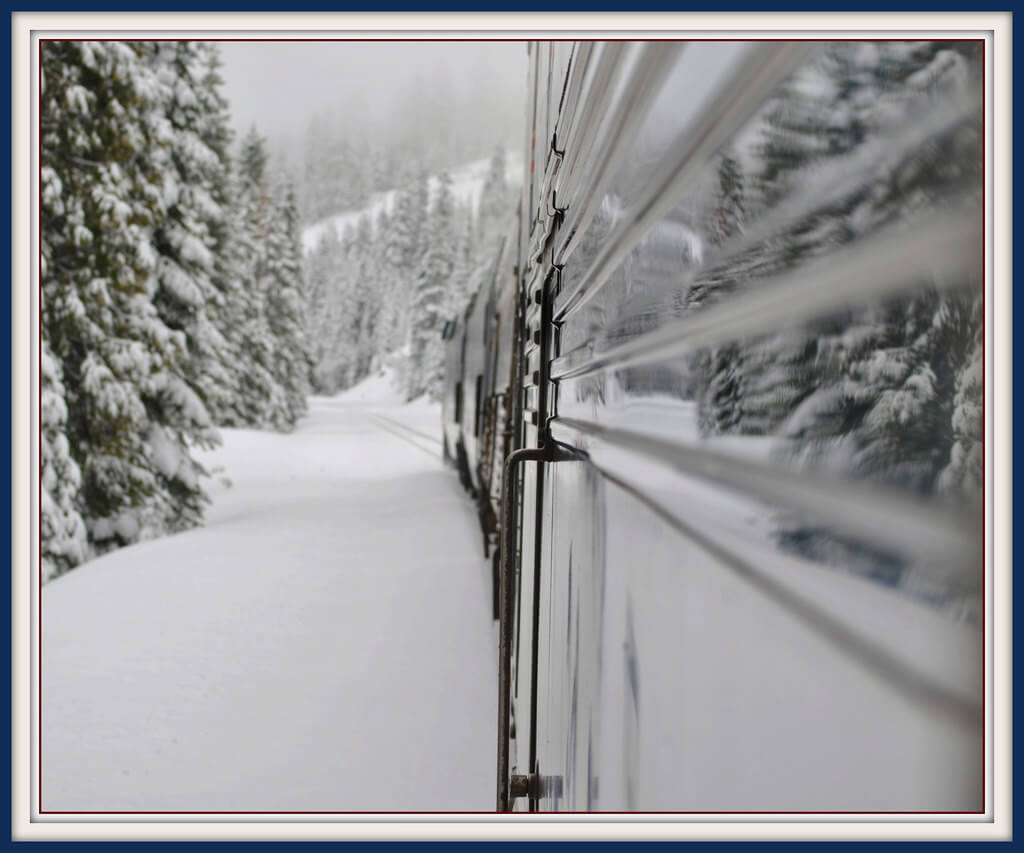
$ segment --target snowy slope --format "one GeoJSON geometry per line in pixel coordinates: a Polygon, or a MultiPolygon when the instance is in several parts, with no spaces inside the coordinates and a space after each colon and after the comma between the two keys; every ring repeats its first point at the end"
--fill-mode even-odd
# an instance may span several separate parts
{"type": "Polygon", "coordinates": [[[452,472],[440,463],[438,409],[432,405],[388,406],[380,394],[375,405],[313,397],[310,414],[290,436],[225,429],[223,446],[205,461],[221,468],[205,528],[116,551],[49,584],[43,589],[42,806],[43,810],[353,811],[491,810],[494,802],[496,652],[487,565],[480,555],[475,517],[452,472]]]}
{"type": "MultiPolygon", "coordinates": [[[[304,251],[311,252],[329,228],[333,226],[341,236],[347,227],[355,227],[361,216],[368,213],[372,224],[383,209],[391,213],[399,190],[391,190],[383,193],[375,193],[365,207],[359,210],[342,212],[322,220],[303,229],[302,240],[304,251]]],[[[461,204],[470,205],[476,209],[491,161],[486,158],[465,165],[451,171],[453,197],[461,204]]],[[[510,155],[506,167],[506,183],[515,186],[522,182],[522,163],[510,155]]],[[[440,182],[437,175],[428,178],[428,190],[432,198],[440,182]]]]}
{"type": "MultiPolygon", "coordinates": [[[[384,367],[350,388],[340,393],[333,399],[337,402],[382,404],[390,406],[398,406],[403,404],[405,395],[400,387],[393,367],[384,367]]],[[[440,413],[436,406],[430,408],[437,413],[437,417],[431,419],[437,423],[437,440],[440,441],[440,413]]],[[[419,407],[408,407],[403,414],[407,419],[412,411],[419,412],[419,407]]]]}

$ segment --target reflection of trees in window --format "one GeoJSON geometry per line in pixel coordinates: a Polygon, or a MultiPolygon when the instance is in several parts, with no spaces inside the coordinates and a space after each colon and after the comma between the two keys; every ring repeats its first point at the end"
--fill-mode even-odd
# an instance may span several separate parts
{"type": "MultiPolygon", "coordinates": [[[[914,151],[880,158],[865,179],[829,202],[814,190],[828,164],[869,144],[880,145],[911,122],[980,84],[982,54],[979,43],[836,43],[789,82],[762,112],[746,153],[724,152],[717,164],[718,184],[702,216],[702,232],[723,252],[711,257],[683,299],[688,310],[696,310],[766,276],[779,276],[876,230],[981,195],[981,113],[933,137],[914,151]],[[730,255],[728,241],[752,225],[769,225],[779,206],[796,197],[806,198],[805,212],[781,223],[771,236],[730,255]]],[[[810,327],[704,350],[691,360],[698,382],[699,423],[704,434],[778,435],[787,438],[796,456],[924,492],[978,492],[981,479],[981,395],[982,323],[980,278],[941,296],[926,278],[912,296],[818,321],[810,327]]]]}

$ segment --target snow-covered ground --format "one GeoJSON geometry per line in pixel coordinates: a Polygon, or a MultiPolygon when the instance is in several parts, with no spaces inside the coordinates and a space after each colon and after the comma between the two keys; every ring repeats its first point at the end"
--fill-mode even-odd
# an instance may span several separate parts
{"type": "MultiPolygon", "coordinates": [[[[333,226],[341,236],[348,227],[356,227],[361,216],[368,215],[371,223],[375,223],[378,215],[384,210],[391,214],[398,194],[397,189],[373,194],[368,204],[362,209],[335,214],[303,229],[302,240],[304,251],[309,252],[313,251],[328,229],[333,226]]],[[[459,203],[471,206],[473,210],[477,208],[491,161],[486,158],[471,162],[450,172],[452,180],[451,190],[453,196],[459,203]]],[[[522,183],[523,163],[512,154],[506,162],[506,182],[513,187],[522,183]]],[[[428,178],[428,192],[432,198],[439,184],[439,177],[435,175],[428,178]]]]}
{"type": "Polygon", "coordinates": [[[46,811],[489,811],[494,803],[496,692],[496,631],[490,619],[489,567],[481,556],[473,508],[440,458],[439,408],[424,403],[403,406],[379,376],[338,398],[312,398],[310,413],[290,436],[225,429],[223,446],[204,459],[218,471],[204,528],[127,548],[93,561],[44,587],[42,598],[42,810],[46,811]]]}

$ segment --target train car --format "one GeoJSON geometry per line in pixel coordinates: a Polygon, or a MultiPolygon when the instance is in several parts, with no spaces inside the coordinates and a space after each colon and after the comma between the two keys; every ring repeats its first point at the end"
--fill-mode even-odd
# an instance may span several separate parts
{"type": "Polygon", "coordinates": [[[457,315],[446,322],[442,332],[442,337],[445,347],[445,381],[441,403],[443,458],[449,462],[454,462],[459,438],[459,425],[461,421],[462,391],[463,326],[461,317],[457,315]]]}
{"type": "Polygon", "coordinates": [[[469,473],[474,493],[480,492],[480,403],[486,394],[483,384],[487,374],[487,357],[486,338],[490,305],[494,299],[493,292],[494,276],[489,268],[475,296],[471,300],[466,310],[465,337],[462,374],[464,409],[460,432],[469,468],[469,473]]]}
{"type": "Polygon", "coordinates": [[[494,283],[498,258],[493,258],[479,277],[477,287],[462,313],[447,322],[441,336],[445,341],[445,384],[442,399],[442,422],[445,444],[444,457],[455,462],[464,486],[474,496],[487,491],[481,480],[481,453],[484,446],[482,435],[484,412],[490,391],[494,307],[494,283]]]}
{"type": "Polygon", "coordinates": [[[982,46],[980,42],[719,42],[531,42],[527,131],[529,159],[520,205],[512,377],[503,425],[511,440],[483,452],[503,461],[497,529],[500,543],[498,810],[544,811],[791,812],[976,812],[983,809],[984,385],[982,46]]]}
{"type": "Polygon", "coordinates": [[[517,215],[503,241],[497,256],[491,307],[486,337],[488,365],[484,397],[481,402],[482,420],[481,451],[479,465],[481,493],[478,497],[478,509],[485,538],[485,555],[489,547],[492,565],[493,617],[498,618],[500,551],[498,547],[501,534],[500,519],[505,460],[513,450],[521,410],[517,403],[520,386],[518,353],[521,349],[518,318],[521,313],[521,296],[518,272],[518,242],[519,220],[517,215]]]}
{"type": "Polygon", "coordinates": [[[443,334],[446,344],[446,379],[442,401],[442,420],[445,439],[444,457],[457,467],[463,485],[476,501],[483,539],[484,555],[492,559],[493,614],[497,619],[498,577],[497,520],[500,509],[504,458],[511,452],[514,433],[513,421],[519,410],[514,403],[517,385],[516,339],[519,286],[517,265],[519,220],[517,213],[499,247],[486,276],[464,311],[446,324],[443,334]]]}

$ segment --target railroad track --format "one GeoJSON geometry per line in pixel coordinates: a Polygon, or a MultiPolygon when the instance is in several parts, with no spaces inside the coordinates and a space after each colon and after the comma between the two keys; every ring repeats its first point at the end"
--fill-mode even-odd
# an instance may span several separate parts
{"type": "Polygon", "coordinates": [[[366,412],[367,416],[381,428],[435,458],[439,457],[442,444],[440,439],[415,429],[393,419],[375,412],[366,412]]]}

